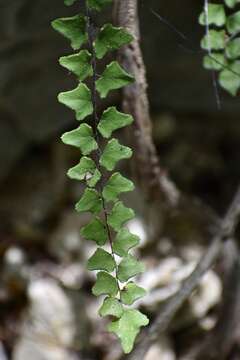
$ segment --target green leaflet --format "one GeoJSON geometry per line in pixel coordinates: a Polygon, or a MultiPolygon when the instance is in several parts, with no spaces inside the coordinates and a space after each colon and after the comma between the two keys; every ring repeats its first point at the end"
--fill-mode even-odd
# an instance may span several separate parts
{"type": "Polygon", "coordinates": [[[102,209],[102,200],[96,190],[87,188],[84,192],[81,198],[77,204],[76,205],[76,211],[79,212],[91,212],[95,214],[99,213],[102,209]]]}
{"type": "MultiPolygon", "coordinates": [[[[208,4],[208,24],[210,25],[212,24],[217,26],[220,27],[224,25],[226,21],[226,16],[224,8],[224,6],[219,4],[208,4]]],[[[202,12],[199,18],[199,23],[202,25],[206,25],[206,16],[205,12],[202,12]]]]}
{"type": "Polygon", "coordinates": [[[232,8],[240,2],[240,0],[225,0],[226,5],[231,8],[232,8]]]}
{"type": "Polygon", "coordinates": [[[121,341],[122,346],[125,353],[129,353],[133,349],[134,341],[140,330],[140,327],[148,325],[149,321],[147,317],[139,311],[131,309],[133,310],[125,310],[123,314],[120,319],[109,324],[108,329],[110,332],[114,332],[119,338],[121,341]]]}
{"type": "Polygon", "coordinates": [[[62,136],[62,140],[65,144],[70,145],[76,147],[80,149],[83,155],[87,155],[98,148],[97,142],[95,140],[93,136],[93,131],[91,127],[87,124],[83,123],[76,129],[69,132],[67,132],[62,136]]]}
{"type": "Polygon", "coordinates": [[[118,199],[118,195],[124,192],[129,192],[134,190],[134,186],[133,182],[124,177],[119,173],[118,172],[113,174],[107,182],[103,190],[103,196],[106,201],[115,201],[118,199]]]}
{"type": "Polygon", "coordinates": [[[106,138],[109,138],[112,134],[112,132],[116,130],[124,127],[130,125],[133,121],[133,119],[131,115],[123,113],[117,111],[116,107],[111,107],[109,108],[103,112],[102,116],[98,125],[98,129],[102,136],[106,138]]]}
{"type": "Polygon", "coordinates": [[[74,4],[77,0],[64,0],[64,4],[68,6],[70,6],[74,4]]]}
{"type": "Polygon", "coordinates": [[[133,40],[133,37],[124,28],[120,28],[112,26],[112,24],[105,24],[100,31],[100,32],[96,39],[95,43],[95,47],[96,55],[98,59],[102,59],[106,53],[110,51],[119,49],[120,47],[129,43],[133,40]]]}
{"type": "Polygon", "coordinates": [[[237,61],[230,65],[229,64],[229,68],[233,71],[231,71],[227,69],[222,70],[219,76],[219,81],[222,87],[232,94],[234,96],[235,96],[240,88],[240,61],[237,61]]]}
{"type": "Polygon", "coordinates": [[[113,243],[113,249],[114,253],[121,257],[127,256],[129,250],[139,244],[139,237],[133,234],[131,234],[127,228],[122,228],[117,234],[117,235],[113,243]]]}
{"type": "Polygon", "coordinates": [[[236,38],[228,42],[226,48],[226,54],[228,58],[232,59],[236,59],[240,57],[240,38],[236,38]]]}
{"type": "Polygon", "coordinates": [[[59,102],[65,105],[76,112],[76,119],[80,121],[81,120],[82,120],[89,115],[91,115],[93,111],[92,99],[91,98],[91,93],[89,89],[85,84],[81,83],[82,84],[79,84],[77,88],[73,90],[65,92],[59,94],[58,97],[59,102]]]}
{"type": "Polygon", "coordinates": [[[89,8],[97,11],[101,11],[103,7],[104,7],[109,4],[111,4],[112,0],[87,0],[87,5],[88,3],[89,8]]]}
{"type": "Polygon", "coordinates": [[[91,63],[91,54],[86,50],[81,50],[79,53],[67,56],[62,57],[59,59],[59,63],[64,67],[75,74],[78,78],[82,81],[89,77],[93,75],[93,71],[91,63]]]}
{"type": "Polygon", "coordinates": [[[118,287],[117,282],[115,278],[109,274],[105,272],[102,271],[97,274],[97,279],[95,284],[92,289],[93,294],[96,296],[104,295],[108,295],[113,297],[117,295],[118,291],[118,287]]]}
{"type": "Polygon", "coordinates": [[[121,302],[127,305],[132,305],[133,303],[146,295],[146,290],[141,287],[137,286],[135,283],[131,282],[127,284],[121,292],[121,302]]]}
{"type": "Polygon", "coordinates": [[[123,307],[120,302],[116,299],[115,298],[107,297],[104,301],[104,302],[99,311],[100,316],[104,317],[105,316],[113,316],[117,318],[119,318],[122,316],[123,312],[123,307]]]}
{"type": "Polygon", "coordinates": [[[106,146],[100,159],[100,164],[105,167],[108,171],[113,171],[118,161],[129,158],[132,156],[132,150],[128,147],[124,146],[119,143],[117,139],[111,139],[106,146]]]}
{"type": "Polygon", "coordinates": [[[208,35],[205,35],[201,42],[201,46],[202,48],[207,50],[210,49],[219,50],[224,49],[225,45],[225,42],[226,34],[225,30],[218,31],[214,30],[210,30],[208,35]]]}
{"type": "Polygon", "coordinates": [[[108,65],[107,66],[102,75],[96,82],[96,87],[98,91],[100,94],[101,98],[105,98],[111,90],[113,90],[121,88],[125,86],[134,82],[134,77],[126,72],[116,61],[114,61],[108,65]]]}
{"type": "Polygon", "coordinates": [[[135,215],[133,210],[129,208],[125,207],[123,203],[119,201],[114,205],[111,212],[108,217],[108,223],[115,231],[119,231],[123,224],[132,219],[135,215]]]}
{"type": "Polygon", "coordinates": [[[134,256],[130,255],[126,256],[128,257],[123,258],[123,259],[119,265],[118,268],[118,277],[121,282],[125,282],[132,277],[133,277],[140,273],[144,272],[145,268],[143,264],[137,260],[134,256]]]}
{"type": "Polygon", "coordinates": [[[240,11],[239,11],[237,12],[236,12],[232,15],[227,18],[227,29],[230,34],[234,34],[240,31],[240,11]]]}
{"type": "Polygon", "coordinates": [[[111,272],[115,269],[116,265],[116,264],[111,254],[100,248],[98,248],[94,254],[88,261],[87,268],[92,271],[95,270],[103,270],[107,272],[111,272]]]}
{"type": "Polygon", "coordinates": [[[87,240],[91,240],[96,242],[99,246],[104,246],[108,238],[107,230],[105,225],[103,223],[99,218],[94,218],[92,221],[81,229],[81,235],[87,239],[87,240]]]}
{"type": "Polygon", "coordinates": [[[57,19],[52,22],[52,27],[71,41],[71,45],[74,50],[80,49],[80,48],[87,40],[87,35],[85,30],[86,28],[86,21],[85,17],[80,15],[76,15],[76,16],[65,18],[61,18],[57,19]]]}
{"type": "Polygon", "coordinates": [[[226,65],[226,61],[224,55],[220,53],[211,53],[211,58],[209,55],[205,55],[203,61],[204,68],[212,70],[220,70],[226,65]]]}
{"type": "MultiPolygon", "coordinates": [[[[222,30],[205,29],[208,34],[205,35],[201,42],[201,47],[207,51],[207,53],[203,59],[203,65],[206,69],[219,72],[219,77],[218,79],[221,86],[232,95],[235,96],[240,88],[239,73],[239,62],[234,60],[238,59],[240,55],[240,39],[234,37],[240,32],[240,11],[238,11],[229,16],[226,16],[224,5],[218,4],[209,4],[208,9],[208,17],[205,10],[200,16],[200,23],[206,27],[206,20],[208,20],[208,26],[214,25],[226,28],[222,30]]],[[[232,8],[238,3],[240,2],[239,0],[225,0],[226,5],[232,8]]]]}
{"type": "Polygon", "coordinates": [[[78,165],[77,165],[70,169],[69,170],[67,174],[71,179],[82,181],[82,180],[86,180],[89,187],[94,187],[100,179],[101,175],[100,171],[96,168],[96,165],[93,160],[85,156],[83,157],[82,157],[78,165]]]}

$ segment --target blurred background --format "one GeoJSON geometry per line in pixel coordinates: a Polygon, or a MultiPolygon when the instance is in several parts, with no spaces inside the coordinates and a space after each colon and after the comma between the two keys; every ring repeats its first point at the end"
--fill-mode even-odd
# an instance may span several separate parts
{"type": "MultiPolygon", "coordinates": [[[[51,29],[50,22],[55,18],[75,14],[76,8],[67,8],[58,0],[42,0],[38,1],[22,0],[0,0],[0,277],[0,360],[51,360],[74,359],[92,360],[96,359],[113,360],[121,358],[121,351],[114,338],[105,332],[105,321],[97,316],[98,302],[90,293],[94,277],[85,270],[86,259],[93,250],[93,245],[80,238],[79,229],[88,219],[75,213],[74,206],[81,193],[80,185],[66,178],[66,170],[78,161],[79,154],[60,143],[60,135],[76,125],[72,112],[57,102],[57,93],[74,87],[75,79],[57,64],[57,58],[71,52],[68,42],[51,29]]],[[[198,17],[202,8],[202,0],[174,0],[168,1],[144,0],[139,2],[142,46],[147,72],[154,138],[163,167],[182,191],[201,198],[221,214],[230,200],[240,179],[240,154],[239,97],[233,98],[220,89],[222,111],[217,109],[211,74],[203,69],[199,43],[204,31],[198,24],[198,17]],[[154,10],[187,36],[186,41],[154,15],[154,10]]],[[[132,231],[140,235],[142,241],[140,253],[147,254],[145,260],[148,270],[138,281],[152,293],[139,304],[153,318],[162,302],[178,290],[183,279],[189,275],[206,246],[200,242],[175,244],[174,239],[165,236],[160,243],[149,248],[142,212],[141,197],[135,193],[126,199],[137,212],[137,218],[129,225],[132,231]]],[[[221,301],[222,283],[217,269],[211,271],[204,277],[198,290],[190,299],[175,321],[170,333],[159,340],[150,351],[145,360],[163,360],[186,359],[187,350],[215,326],[216,312],[221,301]],[[192,342],[189,346],[189,333],[192,342]]],[[[110,101],[121,103],[121,94],[115,93],[110,101]]]]}

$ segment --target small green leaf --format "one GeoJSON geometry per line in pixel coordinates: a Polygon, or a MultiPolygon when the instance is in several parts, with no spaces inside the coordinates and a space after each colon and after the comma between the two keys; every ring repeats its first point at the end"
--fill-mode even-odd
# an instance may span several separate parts
{"type": "Polygon", "coordinates": [[[82,157],[78,165],[77,165],[70,169],[69,170],[67,174],[71,179],[82,181],[82,180],[86,180],[89,187],[94,187],[100,179],[101,175],[100,171],[96,168],[96,165],[93,160],[89,158],[84,156],[85,157],[82,157]]]}
{"type": "Polygon", "coordinates": [[[205,69],[214,70],[218,71],[219,70],[220,70],[226,66],[226,60],[223,54],[215,53],[211,53],[211,56],[207,55],[204,56],[203,63],[205,69]]]}
{"type": "Polygon", "coordinates": [[[221,72],[219,76],[219,81],[222,87],[234,96],[236,95],[240,87],[240,61],[237,61],[227,67],[231,68],[229,69],[231,70],[225,69],[222,71],[221,72]]]}
{"type": "Polygon", "coordinates": [[[83,155],[87,155],[98,148],[97,142],[95,140],[93,136],[93,131],[91,127],[87,124],[83,123],[76,129],[71,131],[64,134],[63,133],[62,139],[63,143],[76,147],[80,149],[83,155]]]}
{"type": "Polygon", "coordinates": [[[105,167],[108,171],[112,171],[115,167],[118,161],[122,159],[127,159],[131,157],[132,155],[132,150],[128,147],[124,146],[119,143],[117,139],[111,139],[106,146],[100,159],[100,164],[105,167]]]}
{"type": "Polygon", "coordinates": [[[104,302],[99,311],[100,316],[104,317],[105,316],[113,316],[117,318],[119,318],[122,316],[123,312],[123,308],[121,304],[118,300],[114,298],[109,297],[105,299],[104,302]]]}
{"type": "Polygon", "coordinates": [[[232,59],[236,59],[240,57],[240,38],[236,38],[228,42],[226,48],[226,54],[228,58],[232,59]]]}
{"type": "Polygon", "coordinates": [[[93,288],[92,289],[93,294],[96,296],[104,295],[108,295],[113,297],[117,295],[118,291],[118,287],[117,282],[115,278],[109,274],[105,272],[102,271],[97,274],[97,280],[93,288]]]}
{"type": "Polygon", "coordinates": [[[87,175],[87,185],[90,187],[95,187],[98,182],[101,178],[101,174],[99,170],[97,168],[94,173],[93,173],[91,177],[91,174],[87,175]]]}
{"type": "Polygon", "coordinates": [[[123,28],[115,27],[110,24],[105,24],[98,35],[95,43],[95,47],[96,55],[98,59],[102,59],[107,52],[119,49],[120,47],[129,43],[133,40],[133,36],[127,31],[123,28]]]}
{"type": "Polygon", "coordinates": [[[226,33],[223,29],[222,31],[210,30],[208,35],[205,35],[201,42],[201,46],[203,49],[210,50],[208,49],[215,50],[224,49],[225,45],[226,33]]]}
{"type": "Polygon", "coordinates": [[[80,15],[76,15],[76,16],[65,18],[60,18],[53,21],[52,22],[52,27],[57,31],[67,38],[71,41],[71,45],[74,50],[80,49],[81,46],[87,41],[86,26],[86,21],[85,17],[80,15]]]}
{"type": "Polygon", "coordinates": [[[134,302],[143,297],[146,295],[146,290],[141,287],[137,286],[135,283],[131,282],[127,284],[121,292],[120,297],[121,297],[121,301],[126,305],[132,305],[134,302]]]}
{"type": "Polygon", "coordinates": [[[103,197],[104,197],[106,201],[116,201],[118,197],[118,195],[124,192],[129,192],[134,190],[134,186],[133,182],[124,177],[119,173],[118,172],[113,174],[107,182],[103,190],[103,197]]]}
{"type": "Polygon", "coordinates": [[[105,98],[108,95],[109,91],[121,88],[125,86],[134,82],[134,77],[129,74],[115,61],[114,61],[108,65],[107,66],[102,75],[96,82],[96,87],[98,91],[100,94],[101,98],[105,98]]]}
{"type": "Polygon", "coordinates": [[[125,282],[132,277],[133,277],[140,273],[144,272],[145,266],[144,268],[144,264],[138,261],[134,256],[130,255],[126,256],[128,257],[123,258],[123,259],[119,265],[118,268],[118,277],[121,282],[125,282]]]}
{"type": "Polygon", "coordinates": [[[240,30],[240,11],[237,11],[239,12],[235,12],[232,16],[231,14],[227,19],[227,29],[230,34],[234,34],[239,32],[240,30]]]}
{"type": "Polygon", "coordinates": [[[113,207],[111,212],[108,217],[108,223],[115,231],[119,231],[123,224],[132,219],[135,215],[133,210],[124,206],[122,202],[118,201],[113,207]]]}
{"type": "Polygon", "coordinates": [[[97,11],[101,11],[105,6],[112,3],[112,0],[87,0],[87,5],[88,3],[89,8],[97,11]]]}
{"type": "Polygon", "coordinates": [[[138,236],[135,235],[129,232],[130,231],[126,228],[122,228],[118,233],[113,243],[113,249],[114,253],[121,257],[127,256],[129,250],[139,244],[140,241],[138,236]]]}
{"type": "MultiPolygon", "coordinates": [[[[208,23],[209,25],[213,24],[220,27],[224,25],[226,21],[226,16],[224,8],[224,5],[216,4],[208,4],[208,23]]],[[[206,15],[205,11],[203,11],[200,16],[199,19],[199,23],[202,25],[206,25],[207,23],[206,19],[206,15]]]]}
{"type": "Polygon", "coordinates": [[[64,0],[64,4],[68,6],[70,6],[74,4],[77,0],[64,0]]]}
{"type": "Polygon", "coordinates": [[[107,232],[107,230],[105,226],[100,219],[96,217],[88,224],[81,229],[81,235],[87,239],[87,240],[91,240],[96,242],[99,246],[101,246],[105,245],[106,242],[108,237],[107,232]]]}
{"type": "Polygon", "coordinates": [[[59,102],[65,105],[76,112],[76,117],[78,121],[82,120],[89,115],[91,115],[93,111],[93,107],[91,97],[91,92],[88,87],[84,84],[80,83],[77,88],[73,90],[65,92],[59,94],[58,97],[59,102]]]}
{"type": "Polygon", "coordinates": [[[139,332],[141,327],[148,325],[149,321],[147,317],[139,311],[134,309],[125,310],[123,314],[120,319],[109,324],[108,329],[110,332],[114,332],[119,338],[121,341],[122,346],[125,353],[129,353],[132,351],[135,339],[139,332]]]}
{"type": "Polygon", "coordinates": [[[76,203],[76,208],[77,212],[87,212],[87,211],[91,212],[95,214],[100,212],[102,209],[102,201],[97,191],[96,190],[87,188],[84,192],[81,198],[77,204],[76,203]]]}
{"type": "Polygon", "coordinates": [[[97,270],[103,270],[108,272],[112,272],[115,269],[116,265],[116,264],[111,254],[100,248],[98,248],[91,258],[88,260],[88,264],[87,266],[88,270],[92,271],[97,270]]]}
{"type": "Polygon", "coordinates": [[[81,50],[79,53],[67,56],[62,57],[59,59],[59,63],[64,67],[75,74],[81,81],[85,80],[88,77],[93,75],[93,70],[91,64],[91,54],[86,50],[81,50]]]}
{"type": "Polygon", "coordinates": [[[240,0],[225,0],[226,5],[231,8],[235,7],[240,1],[240,0]]]}
{"type": "Polygon", "coordinates": [[[131,115],[122,113],[118,111],[117,111],[116,107],[111,107],[104,111],[104,112],[100,120],[98,127],[99,132],[100,132],[103,137],[107,138],[111,137],[113,131],[124,127],[129,125],[133,122],[133,118],[131,115]]]}

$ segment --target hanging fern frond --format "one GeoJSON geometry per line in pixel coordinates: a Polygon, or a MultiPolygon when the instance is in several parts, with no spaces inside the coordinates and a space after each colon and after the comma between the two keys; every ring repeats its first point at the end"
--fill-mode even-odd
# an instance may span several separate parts
{"type": "MultiPolygon", "coordinates": [[[[108,316],[115,318],[108,326],[109,331],[114,332],[121,341],[124,352],[128,353],[132,350],[135,339],[142,326],[146,326],[149,321],[147,317],[139,311],[128,307],[146,294],[145,290],[134,283],[131,279],[145,270],[143,264],[130,253],[132,248],[139,244],[139,238],[128,230],[125,224],[135,216],[133,210],[125,206],[119,197],[122,193],[134,190],[134,183],[114,170],[120,160],[129,159],[132,155],[132,149],[121,144],[116,138],[111,138],[114,131],[127,126],[133,122],[132,116],[122,113],[115,107],[109,107],[98,118],[97,97],[104,98],[112,91],[128,85],[134,82],[133,76],[129,74],[115,61],[111,62],[99,77],[97,70],[97,60],[102,58],[109,52],[118,49],[122,46],[131,42],[133,38],[125,29],[106,24],[99,30],[95,29],[92,20],[92,12],[102,10],[112,0],[85,0],[86,9],[85,14],[78,14],[71,17],[58,19],[52,22],[52,27],[69,40],[73,49],[76,53],[61,57],[59,61],[62,66],[76,75],[79,83],[75,89],[59,94],[58,101],[75,111],[76,120],[82,123],[75,129],[64,134],[61,139],[64,143],[78,148],[82,155],[79,162],[68,171],[68,176],[72,179],[84,182],[86,187],[80,199],[76,205],[76,209],[79,213],[88,212],[92,213],[92,218],[88,224],[81,229],[81,234],[86,240],[95,242],[97,246],[96,250],[87,262],[87,268],[92,271],[97,271],[96,282],[92,290],[95,296],[106,295],[99,312],[100,316],[108,316]],[[83,83],[87,78],[91,79],[91,87],[83,83]],[[93,121],[84,122],[91,114],[93,121]],[[110,246],[110,251],[103,247],[106,245],[110,246]],[[84,45],[88,45],[86,49],[80,49],[84,45]],[[105,146],[100,145],[105,138],[105,146]]],[[[64,0],[67,6],[73,5],[78,0],[64,0]]]]}
{"type": "Polygon", "coordinates": [[[203,64],[206,69],[219,72],[219,84],[229,93],[234,96],[239,92],[240,86],[240,10],[228,15],[229,9],[233,9],[240,1],[238,0],[225,0],[224,4],[207,3],[204,8],[204,10],[201,14],[199,20],[200,24],[204,26],[206,30],[205,35],[201,42],[201,47],[208,52],[204,57],[203,64]]]}

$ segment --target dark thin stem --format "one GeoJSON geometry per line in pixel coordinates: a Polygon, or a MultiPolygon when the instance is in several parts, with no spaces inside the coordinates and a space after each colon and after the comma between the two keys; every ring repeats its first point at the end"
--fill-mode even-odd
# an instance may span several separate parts
{"type": "Polygon", "coordinates": [[[150,9],[151,13],[155,16],[163,23],[173,31],[180,37],[185,41],[189,42],[189,40],[185,34],[179,30],[172,24],[166,19],[164,18],[159,14],[152,9],[150,9]]]}
{"type": "MultiPolygon", "coordinates": [[[[210,39],[209,19],[208,8],[208,0],[204,0],[204,10],[206,21],[206,26],[205,30],[206,32],[207,48],[208,56],[212,56],[211,46],[210,39]]],[[[216,76],[216,75],[213,69],[212,72],[212,78],[214,91],[217,105],[219,111],[221,108],[221,103],[218,88],[216,76]]]]}
{"type": "Polygon", "coordinates": [[[97,127],[99,120],[97,109],[97,91],[96,87],[97,75],[97,71],[96,56],[94,47],[93,42],[94,44],[94,28],[91,19],[91,15],[88,7],[86,4],[87,25],[88,41],[89,45],[89,49],[92,55],[92,66],[93,70],[92,85],[91,91],[92,95],[93,112],[94,124],[94,133],[98,143],[99,145],[99,134],[97,128],[97,127]]]}
{"type": "MultiPolygon", "coordinates": [[[[97,66],[96,55],[94,45],[94,34],[95,30],[91,18],[91,13],[86,3],[87,30],[89,49],[91,53],[92,57],[91,64],[92,62],[93,73],[91,91],[91,95],[93,107],[93,116],[94,122],[93,126],[94,136],[96,141],[98,145],[96,163],[97,168],[100,172],[100,159],[102,152],[100,146],[99,132],[97,128],[99,121],[97,105],[97,100],[98,96],[96,86],[96,82],[98,78],[97,70],[97,66]]],[[[102,179],[100,179],[99,192],[102,203],[103,209],[105,226],[107,231],[108,238],[111,250],[111,254],[115,263],[115,273],[119,292],[121,291],[120,282],[118,278],[117,269],[117,263],[113,249],[113,241],[110,228],[108,222],[108,214],[106,205],[105,200],[103,196],[103,188],[102,179]]]]}

